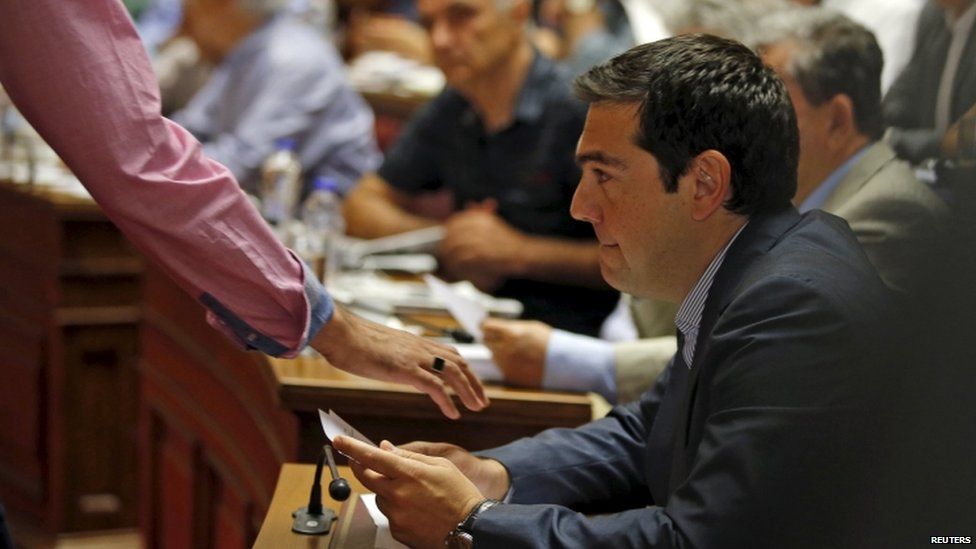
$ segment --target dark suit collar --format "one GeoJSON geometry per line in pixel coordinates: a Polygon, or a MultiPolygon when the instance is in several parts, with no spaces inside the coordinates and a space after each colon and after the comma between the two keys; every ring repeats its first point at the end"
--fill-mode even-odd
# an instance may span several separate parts
{"type": "Polygon", "coordinates": [[[686,477],[691,458],[689,454],[688,439],[691,416],[697,391],[697,382],[703,368],[700,358],[708,354],[701,344],[703,340],[707,341],[721,312],[729,305],[739,284],[752,265],[771,249],[782,237],[789,230],[799,222],[801,217],[794,207],[790,206],[777,212],[752,217],[728,250],[723,262],[716,273],[704,307],[697,338],[695,357],[686,378],[680,385],[674,420],[673,442],[670,468],[667,477],[667,492],[669,496],[686,477]]]}
{"type": "MultiPolygon", "coordinates": [[[[771,249],[781,237],[801,219],[800,215],[794,207],[790,206],[777,212],[752,217],[739,236],[730,247],[722,264],[715,276],[712,287],[706,301],[699,330],[699,341],[710,333],[719,315],[726,307],[734,296],[734,291],[751,265],[759,258],[771,249]]],[[[691,370],[696,370],[694,363],[691,370]]],[[[702,355],[696,352],[696,357],[702,355]]]]}

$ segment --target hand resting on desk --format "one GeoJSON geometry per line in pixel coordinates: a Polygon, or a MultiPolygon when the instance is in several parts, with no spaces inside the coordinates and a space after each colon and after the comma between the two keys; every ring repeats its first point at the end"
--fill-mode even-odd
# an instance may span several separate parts
{"type": "Polygon", "coordinates": [[[502,372],[506,382],[518,386],[536,388],[541,388],[545,370],[545,361],[548,344],[552,331],[552,327],[542,322],[536,321],[511,320],[488,318],[481,325],[485,345],[490,349],[494,362],[502,372]]]}

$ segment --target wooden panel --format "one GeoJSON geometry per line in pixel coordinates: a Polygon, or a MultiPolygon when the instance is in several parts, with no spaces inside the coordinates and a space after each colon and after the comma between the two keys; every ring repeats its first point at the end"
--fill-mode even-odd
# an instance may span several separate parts
{"type": "Polygon", "coordinates": [[[167,548],[186,548],[193,547],[191,520],[196,510],[194,506],[194,480],[190,466],[193,462],[193,450],[191,441],[172,429],[167,429],[162,434],[163,439],[158,448],[158,484],[160,491],[158,500],[161,505],[157,510],[160,529],[153,537],[153,541],[158,540],[158,547],[167,548]],[[179,509],[180,513],[171,512],[167,509],[179,509]]]}
{"type": "Polygon", "coordinates": [[[42,349],[43,337],[38,334],[24,334],[7,326],[0,326],[0,346],[5,352],[0,355],[0,421],[0,431],[3,435],[3,442],[0,446],[0,485],[8,506],[14,507],[13,499],[21,500],[19,507],[23,510],[30,508],[38,511],[43,503],[44,485],[42,463],[39,458],[43,454],[45,442],[43,416],[40,412],[44,406],[44,386],[43,373],[39,366],[45,358],[42,349]]]}
{"type": "Polygon", "coordinates": [[[136,524],[136,442],[135,421],[138,405],[136,370],[138,328],[132,325],[67,327],[63,332],[65,360],[77,366],[66,371],[63,418],[66,462],[65,501],[66,529],[70,531],[111,529],[136,524]]]}
{"type": "Polygon", "coordinates": [[[65,196],[44,189],[0,182],[0,313],[0,395],[0,497],[12,514],[25,521],[17,526],[49,541],[69,531],[134,526],[135,416],[137,398],[135,364],[141,263],[124,239],[91,201],[65,196]]]}
{"type": "Polygon", "coordinates": [[[144,440],[142,485],[153,493],[146,498],[139,514],[149,547],[249,547],[265,514],[280,464],[295,457],[298,437],[297,420],[279,407],[272,376],[262,355],[242,352],[204,322],[204,309],[155,269],[150,268],[146,280],[146,313],[141,335],[142,349],[143,435],[166,440],[175,432],[195,449],[190,455],[169,453],[157,440],[144,440]],[[187,460],[180,469],[190,471],[191,491],[164,488],[163,483],[182,481],[166,471],[159,452],[170,458],[187,460]],[[189,504],[179,500],[189,496],[189,504]]]}

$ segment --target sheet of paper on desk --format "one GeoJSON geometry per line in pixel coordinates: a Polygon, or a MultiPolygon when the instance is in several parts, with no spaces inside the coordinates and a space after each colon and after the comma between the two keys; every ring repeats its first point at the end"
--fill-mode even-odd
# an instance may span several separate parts
{"type": "Polygon", "coordinates": [[[376,494],[360,494],[361,499],[376,527],[376,534],[374,544],[375,549],[406,549],[407,547],[394,539],[390,531],[388,519],[378,508],[376,504],[376,494]]]}
{"type": "Polygon", "coordinates": [[[502,372],[494,362],[492,356],[491,351],[483,344],[478,343],[470,344],[448,343],[457,349],[459,353],[467,362],[470,368],[482,381],[491,382],[498,382],[503,381],[504,377],[502,372]]]}
{"type": "Polygon", "coordinates": [[[337,436],[342,435],[350,437],[376,447],[376,444],[363,435],[342,419],[330,409],[328,414],[320,409],[318,411],[323,429],[328,440],[331,441],[337,436]]]}
{"type": "Polygon", "coordinates": [[[435,297],[443,301],[447,309],[463,328],[479,342],[483,341],[483,336],[480,325],[489,313],[484,306],[473,300],[458,294],[446,283],[439,279],[428,274],[423,277],[425,282],[435,297]]]}

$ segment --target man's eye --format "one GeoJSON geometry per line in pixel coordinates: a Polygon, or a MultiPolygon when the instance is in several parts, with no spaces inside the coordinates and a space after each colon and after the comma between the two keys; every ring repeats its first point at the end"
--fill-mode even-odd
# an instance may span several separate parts
{"type": "Polygon", "coordinates": [[[598,183],[603,183],[611,179],[610,175],[604,171],[600,169],[593,169],[593,173],[598,183]]]}

